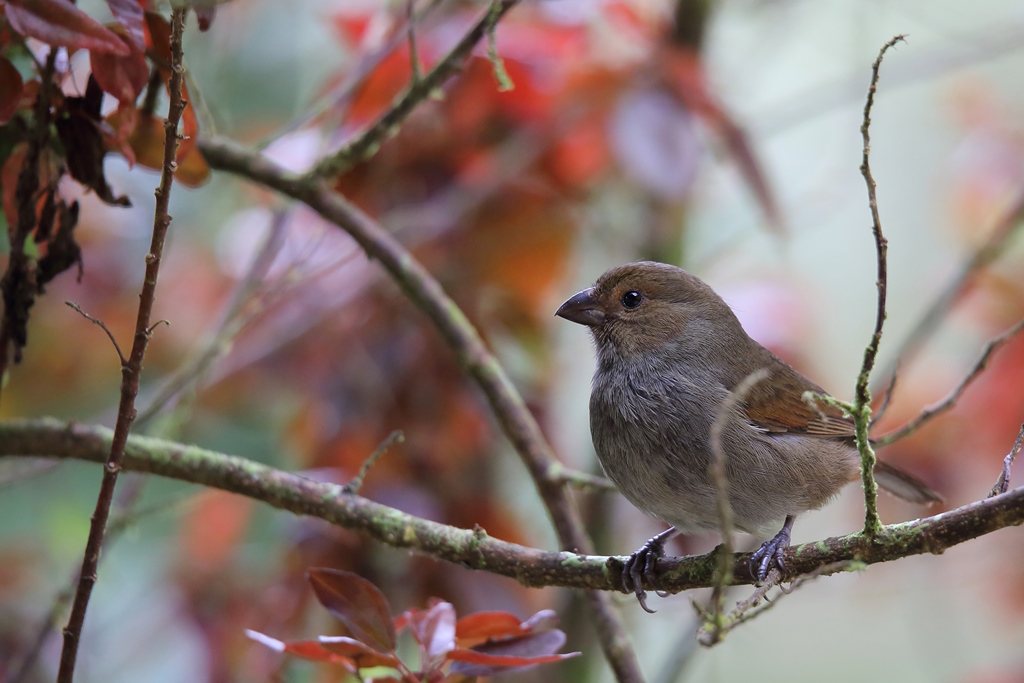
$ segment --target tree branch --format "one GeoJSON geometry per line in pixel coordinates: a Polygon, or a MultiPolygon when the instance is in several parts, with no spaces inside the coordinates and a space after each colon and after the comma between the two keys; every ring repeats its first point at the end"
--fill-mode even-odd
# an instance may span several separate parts
{"type": "Polygon", "coordinates": [[[888,41],[881,49],[872,67],[872,76],[865,104],[861,129],[863,144],[861,171],[866,183],[872,222],[872,232],[875,240],[877,261],[877,306],[874,332],[865,350],[861,370],[857,379],[855,395],[851,413],[856,425],[855,434],[857,446],[861,456],[862,485],[865,497],[865,533],[871,536],[879,532],[881,525],[877,510],[877,486],[873,474],[876,458],[869,439],[871,411],[871,395],[868,387],[870,375],[878,353],[886,312],[887,266],[887,242],[882,231],[876,196],[876,184],[870,169],[870,116],[878,81],[880,68],[885,52],[899,42],[904,41],[904,36],[898,35],[888,41]]]}
{"type": "Polygon", "coordinates": [[[97,579],[97,568],[115,488],[131,426],[136,414],[134,403],[139,390],[139,379],[151,332],[150,324],[159,269],[166,233],[171,220],[168,210],[178,143],[178,127],[185,104],[181,96],[182,74],[182,39],[187,7],[172,11],[170,46],[172,60],[169,87],[170,98],[169,111],[165,126],[164,156],[160,183],[156,191],[156,205],[150,250],[146,257],[146,268],[142,287],[132,350],[122,366],[121,395],[114,434],[111,440],[95,509],[92,517],[71,614],[64,630],[64,641],[57,679],[58,683],[72,683],[79,642],[91,593],[97,579]]]}
{"type": "MultiPolygon", "coordinates": [[[[242,458],[159,439],[130,435],[122,464],[125,469],[153,474],[239,494],[296,514],[313,517],[354,531],[392,547],[411,550],[436,559],[512,578],[529,587],[554,586],[602,591],[620,591],[623,556],[608,557],[539,550],[492,538],[481,530],[462,529],[422,519],[343,491],[340,485],[318,482],[242,458]]],[[[1006,527],[1024,524],[1024,486],[1005,493],[927,518],[882,527],[873,538],[860,532],[789,547],[784,551],[785,567],[778,580],[786,581],[854,560],[870,565],[925,553],[940,554],[950,547],[1006,527]]],[[[114,433],[106,428],[45,419],[0,421],[0,456],[36,456],[104,462],[114,433]]],[[[658,560],[656,588],[671,593],[712,586],[721,554],[716,549],[705,555],[658,560]]],[[[733,553],[734,584],[753,584],[748,553],[733,553]]]]}

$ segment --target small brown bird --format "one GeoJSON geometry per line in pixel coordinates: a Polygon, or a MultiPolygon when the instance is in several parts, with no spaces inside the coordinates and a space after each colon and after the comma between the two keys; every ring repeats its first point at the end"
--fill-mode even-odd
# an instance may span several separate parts
{"type": "MultiPolygon", "coordinates": [[[[723,403],[746,377],[762,369],[766,372],[726,418],[721,436],[728,493],[736,528],[764,539],[779,531],[751,557],[761,581],[773,565],[781,569],[795,515],[823,506],[847,483],[859,478],[860,457],[854,443],[854,424],[840,409],[822,404],[807,405],[804,392],[826,392],[748,336],[729,306],[702,280],[675,266],[652,262],[636,262],[607,270],[593,287],[581,291],[562,304],[555,315],[589,327],[596,342],[598,360],[590,402],[591,433],[598,458],[611,480],[635,507],[672,525],[632,554],[623,571],[623,589],[634,593],[647,612],[643,581],[653,582],[655,561],[664,554],[664,543],[675,533],[720,529],[715,484],[708,470],[713,457],[709,436],[723,403]]],[[[923,483],[892,466],[879,461],[874,471],[878,484],[903,499],[920,504],[942,501],[940,496],[923,483]]]]}

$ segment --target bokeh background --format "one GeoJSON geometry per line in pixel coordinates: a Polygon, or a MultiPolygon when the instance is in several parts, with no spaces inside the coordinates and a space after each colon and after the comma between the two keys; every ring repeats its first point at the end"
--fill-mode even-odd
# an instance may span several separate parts
{"type": "MultiPolygon", "coordinates": [[[[644,257],[674,262],[703,277],[727,299],[752,335],[841,398],[849,398],[875,313],[874,252],[861,164],[860,120],[872,62],[882,44],[898,32],[909,37],[885,58],[872,128],[872,162],[889,250],[889,316],[879,364],[884,371],[934,299],[1005,220],[1024,191],[1024,14],[1020,2],[737,0],[529,0],[499,25],[496,44],[515,89],[500,93],[483,47],[437,98],[424,103],[377,155],[340,178],[339,188],[408,244],[485,334],[566,463],[596,474],[586,409],[594,356],[585,330],[551,316],[557,304],[614,265],[644,257]]],[[[426,320],[344,234],[304,208],[217,173],[201,189],[174,188],[171,235],[154,314],[172,324],[158,330],[145,365],[139,429],[344,483],[392,429],[406,434],[369,473],[362,494],[411,513],[548,549],[555,541],[532,485],[477,392],[426,320]]],[[[610,678],[579,602],[566,590],[537,590],[369,543],[350,532],[174,482],[126,477],[118,487],[131,519],[104,556],[86,627],[79,681],[334,681],[342,672],[281,659],[243,636],[247,627],[287,640],[331,631],[303,580],[307,566],[354,570],[381,586],[396,613],[438,595],[465,612],[503,608],[522,616],[553,606],[581,659],[508,679],[593,682],[610,678]]],[[[650,681],[775,680],[1024,682],[1024,533],[1013,528],[949,550],[811,583],[710,651],[694,647],[693,594],[655,600],[653,617],[624,595],[620,604],[650,681]]],[[[379,56],[405,19],[405,2],[246,0],[223,5],[209,33],[188,32],[185,52],[203,133],[232,136],[298,171],[374,118],[409,81],[408,45],[379,56]]],[[[132,332],[157,175],[109,157],[108,178],[136,204],[128,211],[81,197],[85,277],[61,276],[35,306],[24,360],[9,376],[0,417],[43,415],[113,425],[120,374],[107,338],[63,304],[73,300],[127,341],[132,332]]],[[[0,462],[0,662],[15,662],[79,562],[101,472],[94,465],[0,462]]],[[[881,453],[939,488],[954,507],[986,495],[1024,417],[1024,341],[1008,344],[952,413],[881,453]]],[[[993,264],[975,276],[934,337],[904,365],[882,433],[955,387],[987,341],[1024,315],[1023,251],[1011,219],[1007,244],[993,264]]],[[[627,554],[660,528],[613,494],[577,494],[602,554],[627,554]]],[[[417,27],[420,59],[435,62],[483,9],[479,3],[439,0],[417,27]]],[[[795,543],[850,532],[862,521],[861,493],[852,485],[828,508],[797,519],[795,543]]],[[[29,680],[51,680],[60,649],[54,633],[29,680]]],[[[925,512],[883,497],[883,521],[909,520],[925,512]]],[[[89,64],[73,61],[65,91],[80,91],[89,64]]],[[[685,538],[675,552],[704,552],[718,540],[685,538]]],[[[101,2],[80,5],[102,17],[101,2]]]]}

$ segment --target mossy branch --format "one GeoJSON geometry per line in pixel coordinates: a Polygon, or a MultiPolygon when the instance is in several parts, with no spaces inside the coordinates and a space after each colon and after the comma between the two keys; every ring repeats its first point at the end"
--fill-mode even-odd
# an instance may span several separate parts
{"type": "Polygon", "coordinates": [[[870,536],[878,534],[882,526],[877,511],[877,484],[874,479],[873,470],[877,460],[868,437],[871,419],[869,380],[877,356],[886,314],[887,264],[887,242],[882,231],[876,196],[876,183],[870,170],[870,117],[878,82],[880,67],[886,51],[904,39],[904,35],[897,35],[888,41],[881,49],[872,67],[872,75],[864,109],[861,131],[863,140],[861,172],[865,180],[872,220],[872,231],[876,246],[877,278],[876,282],[877,292],[876,320],[873,334],[865,350],[861,369],[857,379],[854,401],[848,410],[855,423],[855,435],[857,447],[861,457],[862,484],[865,498],[865,516],[864,533],[870,536]]]}
{"type": "MultiPolygon", "coordinates": [[[[546,551],[498,540],[479,530],[463,529],[418,518],[343,490],[339,485],[315,481],[245,459],[175,442],[140,436],[129,436],[122,464],[125,469],[153,474],[239,494],[298,515],[311,516],[354,531],[392,547],[406,549],[447,562],[512,578],[529,587],[554,586],[601,591],[621,591],[621,569],[626,558],[546,551]]],[[[844,571],[924,553],[940,554],[948,548],[1004,528],[1024,524],[1024,486],[932,517],[882,527],[872,538],[861,532],[788,547],[784,552],[785,570],[778,577],[779,582],[839,569],[844,571]]],[[[105,462],[113,432],[106,428],[45,419],[0,421],[0,457],[35,456],[105,462]]],[[[721,555],[717,548],[706,555],[659,559],[655,589],[673,593],[714,585],[721,555]]],[[[750,553],[732,553],[733,584],[754,584],[749,564],[750,553]]]]}
{"type": "Polygon", "coordinates": [[[63,632],[64,640],[57,678],[58,683],[72,683],[81,635],[92,590],[97,580],[97,571],[108,519],[129,433],[136,416],[135,400],[138,394],[143,363],[154,326],[150,324],[155,300],[158,275],[166,236],[172,218],[168,212],[179,140],[178,128],[186,103],[182,98],[183,62],[182,40],[188,8],[177,8],[172,11],[170,40],[171,74],[168,85],[169,109],[165,124],[164,150],[161,177],[156,193],[156,203],[150,248],[145,258],[145,269],[132,347],[127,359],[118,351],[122,361],[120,397],[115,430],[110,440],[95,508],[90,520],[90,527],[70,616],[63,632]]]}

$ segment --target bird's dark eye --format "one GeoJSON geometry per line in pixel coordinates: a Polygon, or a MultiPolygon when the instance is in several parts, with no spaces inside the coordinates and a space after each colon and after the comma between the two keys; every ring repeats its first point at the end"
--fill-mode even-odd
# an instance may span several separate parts
{"type": "Polygon", "coordinates": [[[622,305],[627,309],[633,309],[637,307],[641,304],[643,297],[641,293],[635,290],[629,290],[622,295],[621,300],[622,305]]]}

